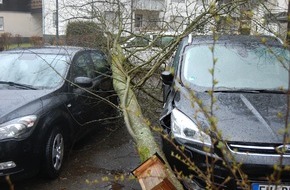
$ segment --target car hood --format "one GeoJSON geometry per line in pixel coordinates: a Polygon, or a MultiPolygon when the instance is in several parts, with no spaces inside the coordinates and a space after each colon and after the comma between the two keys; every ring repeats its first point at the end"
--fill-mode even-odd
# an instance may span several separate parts
{"type": "MultiPolygon", "coordinates": [[[[284,94],[251,93],[250,93],[214,93],[214,96],[217,100],[213,107],[213,111],[214,115],[217,119],[217,126],[222,135],[223,139],[227,141],[265,143],[279,143],[283,142],[283,134],[282,130],[285,129],[285,116],[284,116],[287,110],[287,96],[284,94]]],[[[196,117],[196,115],[200,115],[199,111],[201,107],[197,104],[193,107],[189,97],[181,92],[177,94],[175,101],[176,107],[190,117],[193,121],[197,119],[209,126],[206,118],[204,115],[196,117]]],[[[206,106],[208,110],[211,104],[211,99],[208,93],[196,93],[197,99],[201,100],[202,104],[206,106]]]]}
{"type": "MultiPolygon", "coordinates": [[[[23,107],[23,106],[43,97],[43,96],[48,94],[50,92],[47,90],[0,90],[0,117],[4,117],[3,116],[8,114],[17,109],[23,107]]],[[[33,112],[33,110],[28,110],[32,112],[30,114],[34,113],[33,112]]]]}

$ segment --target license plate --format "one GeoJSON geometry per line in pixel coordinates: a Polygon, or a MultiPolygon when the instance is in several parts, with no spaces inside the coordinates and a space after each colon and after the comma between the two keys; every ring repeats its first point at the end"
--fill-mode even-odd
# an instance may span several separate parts
{"type": "Polygon", "coordinates": [[[279,186],[273,185],[267,185],[263,184],[253,183],[252,186],[252,190],[290,190],[290,185],[277,185],[279,186]]]}

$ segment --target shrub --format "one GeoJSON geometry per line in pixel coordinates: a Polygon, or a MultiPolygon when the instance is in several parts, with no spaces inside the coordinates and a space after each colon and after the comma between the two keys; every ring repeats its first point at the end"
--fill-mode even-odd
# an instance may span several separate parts
{"type": "Polygon", "coordinates": [[[89,21],[74,21],[76,22],[71,22],[67,25],[66,32],[66,43],[69,45],[78,46],[89,47],[105,49],[106,39],[105,35],[101,29],[98,25],[99,24],[89,21]]]}
{"type": "Polygon", "coordinates": [[[15,34],[15,43],[16,43],[19,48],[22,43],[22,36],[19,34],[15,34]]]}
{"type": "Polygon", "coordinates": [[[12,34],[7,32],[3,33],[1,35],[1,49],[4,49],[2,50],[7,49],[5,50],[9,49],[9,47],[11,43],[12,38],[12,34]]]}
{"type": "Polygon", "coordinates": [[[42,37],[38,36],[31,36],[30,39],[30,43],[34,46],[39,46],[43,45],[43,41],[42,37]]]}

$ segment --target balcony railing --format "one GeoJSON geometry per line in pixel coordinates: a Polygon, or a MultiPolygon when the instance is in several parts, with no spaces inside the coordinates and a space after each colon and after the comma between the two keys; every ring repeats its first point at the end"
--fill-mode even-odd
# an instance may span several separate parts
{"type": "Polygon", "coordinates": [[[133,9],[138,10],[143,10],[156,11],[160,11],[165,10],[166,4],[165,0],[133,0],[133,9]]]}

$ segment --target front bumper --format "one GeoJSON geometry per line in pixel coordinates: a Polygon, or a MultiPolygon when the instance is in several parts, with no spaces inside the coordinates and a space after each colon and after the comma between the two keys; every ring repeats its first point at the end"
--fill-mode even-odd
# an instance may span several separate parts
{"type": "Polygon", "coordinates": [[[18,178],[32,175],[38,172],[41,158],[40,157],[40,153],[39,148],[37,148],[31,140],[27,139],[23,140],[12,140],[0,141],[0,177],[11,175],[12,178],[18,178]]]}
{"type": "MultiPolygon", "coordinates": [[[[209,154],[194,148],[192,146],[186,145],[174,140],[175,145],[185,147],[183,152],[201,172],[207,176],[211,176],[210,180],[215,187],[219,187],[221,189],[251,189],[250,186],[252,183],[269,184],[269,178],[274,176],[274,166],[281,162],[280,161],[281,157],[278,155],[271,155],[248,153],[243,153],[235,152],[230,150],[228,151],[234,159],[235,161],[231,159],[223,159],[215,154],[209,154]],[[236,168],[240,168],[242,174],[239,173],[237,169],[235,171],[226,167],[234,163],[242,164],[236,168]],[[245,185],[242,181],[246,182],[245,185]],[[242,183],[243,185],[237,185],[242,183]]],[[[177,154],[180,154],[172,144],[164,140],[163,145],[163,149],[171,166],[177,170],[183,172],[185,177],[192,176],[192,181],[191,182],[187,180],[186,187],[188,189],[206,189],[207,184],[204,178],[197,174],[193,169],[189,169],[189,166],[184,164],[183,158],[177,158],[172,155],[169,150],[171,150],[177,154]],[[193,188],[189,188],[190,185],[193,188]]],[[[279,177],[281,184],[290,184],[290,172],[285,170],[280,173],[275,173],[281,177],[279,177]]],[[[290,158],[289,155],[283,158],[283,162],[282,166],[290,166],[290,158]]]]}

